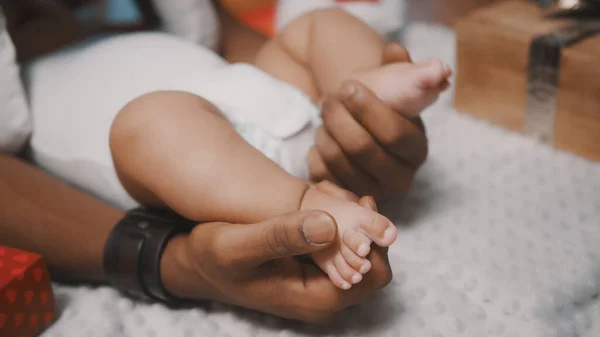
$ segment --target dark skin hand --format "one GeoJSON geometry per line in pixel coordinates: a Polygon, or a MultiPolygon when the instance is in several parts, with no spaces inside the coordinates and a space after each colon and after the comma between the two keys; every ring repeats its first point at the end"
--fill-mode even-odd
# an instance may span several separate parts
{"type": "MultiPolygon", "coordinates": [[[[318,324],[325,324],[331,321],[338,312],[368,297],[388,284],[392,276],[386,252],[378,248],[368,257],[373,267],[362,282],[348,291],[341,290],[333,285],[324,273],[309,261],[303,261],[292,257],[322,250],[336,239],[337,227],[331,215],[318,211],[308,211],[288,214],[262,223],[250,225],[237,225],[221,223],[204,224],[195,228],[189,237],[175,239],[169,249],[175,252],[170,255],[180,257],[176,263],[170,262],[162,265],[191,267],[192,271],[183,275],[195,276],[188,280],[178,279],[173,285],[166,283],[172,289],[177,289],[179,295],[199,294],[194,296],[245,307],[287,318],[318,324]],[[198,280],[205,280],[200,288],[198,280]]],[[[357,201],[357,197],[329,183],[322,183],[318,188],[331,194],[357,201]]],[[[371,198],[367,197],[357,202],[364,206],[372,209],[376,206],[371,198]]]]}
{"type": "MultiPolygon", "coordinates": [[[[360,284],[347,291],[340,290],[332,284],[326,274],[312,264],[299,260],[294,257],[327,248],[337,237],[337,226],[332,217],[323,211],[294,212],[253,225],[210,223],[200,224],[188,235],[178,236],[169,242],[162,257],[161,274],[164,284],[172,294],[189,299],[218,301],[306,322],[323,324],[328,322],[339,312],[380,290],[390,282],[392,275],[385,250],[375,249],[369,258],[373,267],[360,284]]],[[[42,254],[52,273],[53,279],[61,281],[103,283],[102,253],[105,240],[112,228],[124,213],[10,156],[0,154],[0,245],[6,245],[42,254]]],[[[325,181],[317,187],[324,192],[359,203],[365,207],[377,207],[369,196],[359,201],[355,195],[325,181]]]]}
{"type": "MultiPolygon", "coordinates": [[[[323,124],[317,132],[316,143],[309,153],[308,162],[311,175],[316,180],[330,180],[360,195],[372,195],[380,199],[408,190],[419,167],[425,162],[427,155],[427,139],[421,118],[410,119],[386,106],[372,91],[357,81],[346,81],[338,93],[331,95],[324,100],[322,111],[323,124]]],[[[395,62],[411,62],[408,52],[397,43],[392,43],[385,49],[383,64],[395,62]]]]}
{"type": "MultiPolygon", "coordinates": [[[[309,153],[307,164],[314,181],[331,181],[360,195],[371,195],[380,200],[408,190],[418,170],[426,160],[428,152],[428,143],[424,126],[420,118],[410,119],[402,116],[402,112],[395,112],[383,104],[368,88],[356,81],[349,81],[343,85],[339,92],[326,97],[321,111],[324,124],[318,131],[314,146],[309,153]]],[[[262,36],[242,25],[221,9],[219,12],[224,34],[222,54],[229,62],[239,62],[252,63],[259,50],[267,40],[262,36]]],[[[384,53],[382,63],[387,64],[397,62],[412,62],[409,54],[404,47],[396,43],[390,43],[384,53]]]]}

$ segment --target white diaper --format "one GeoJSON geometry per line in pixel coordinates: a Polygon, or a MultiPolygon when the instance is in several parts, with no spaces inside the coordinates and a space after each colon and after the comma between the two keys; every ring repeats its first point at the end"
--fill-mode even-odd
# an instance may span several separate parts
{"type": "Polygon", "coordinates": [[[32,145],[34,159],[41,167],[82,188],[122,208],[132,207],[137,204],[125,191],[117,178],[109,148],[109,132],[111,124],[119,110],[131,100],[143,94],[159,90],[178,90],[192,93],[203,97],[219,107],[243,137],[252,145],[293,174],[306,177],[307,172],[304,158],[312,142],[312,122],[318,118],[318,111],[311,101],[297,89],[270,76],[252,66],[244,64],[229,65],[212,51],[171,36],[154,33],[144,33],[107,38],[85,44],[39,60],[27,67],[27,85],[34,123],[32,145]]]}
{"type": "Polygon", "coordinates": [[[179,79],[174,89],[193,93],[203,97],[217,106],[230,121],[245,140],[292,174],[308,178],[305,162],[305,156],[314,138],[305,136],[314,133],[314,126],[318,124],[319,110],[308,97],[294,87],[276,79],[253,66],[246,64],[234,64],[225,66],[203,76],[202,80],[198,80],[199,74],[190,73],[187,77],[179,79]]]}

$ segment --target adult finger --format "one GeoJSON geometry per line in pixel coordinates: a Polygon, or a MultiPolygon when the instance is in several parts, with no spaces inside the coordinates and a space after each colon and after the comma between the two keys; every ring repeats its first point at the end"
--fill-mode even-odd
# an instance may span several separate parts
{"type": "Polygon", "coordinates": [[[344,83],[341,95],[342,101],[348,110],[357,121],[385,148],[398,157],[404,159],[411,167],[418,167],[424,162],[427,156],[427,139],[425,133],[409,119],[404,117],[384,104],[374,93],[359,82],[352,80],[344,83]]]}
{"type": "Polygon", "coordinates": [[[316,189],[331,196],[344,200],[357,203],[360,201],[357,195],[329,181],[322,181],[316,185],[316,189]]]}
{"type": "MultiPolygon", "coordinates": [[[[342,185],[361,195],[373,193],[373,187],[378,185],[377,181],[362,169],[350,161],[338,144],[324,128],[317,129],[315,144],[317,149],[327,166],[329,170],[342,185]]],[[[324,116],[332,114],[331,110],[325,114],[326,109],[324,109],[324,116]]]]}
{"type": "Polygon", "coordinates": [[[392,190],[402,190],[406,189],[405,182],[412,180],[405,177],[412,177],[414,169],[402,165],[403,163],[386,151],[352,115],[341,101],[333,96],[329,96],[323,103],[323,116],[324,124],[328,133],[337,143],[342,150],[352,161],[367,172],[382,186],[388,187],[392,190]]]}
{"type": "Polygon", "coordinates": [[[420,130],[424,133],[422,134],[426,134],[426,131],[425,126],[421,118],[420,117],[416,117],[416,118],[412,120],[413,124],[417,126],[419,130],[420,130]]]}
{"type": "Polygon", "coordinates": [[[323,249],[335,241],[337,234],[337,225],[332,216],[325,212],[319,211],[305,211],[290,213],[261,223],[249,225],[241,225],[233,229],[224,226],[225,231],[219,239],[216,249],[223,255],[218,258],[224,262],[225,266],[233,269],[254,267],[268,261],[281,258],[312,253],[323,249]]]}

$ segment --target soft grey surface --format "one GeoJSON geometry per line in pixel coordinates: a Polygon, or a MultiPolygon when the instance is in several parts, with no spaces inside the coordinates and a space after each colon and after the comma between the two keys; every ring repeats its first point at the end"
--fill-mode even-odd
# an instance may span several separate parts
{"type": "MultiPolygon", "coordinates": [[[[395,277],[390,287],[374,298],[344,313],[333,328],[313,328],[263,315],[216,304],[207,309],[171,311],[160,305],[138,304],[119,296],[111,289],[55,287],[61,316],[43,337],[92,336],[144,336],[155,337],[230,336],[234,337],[253,336],[449,336],[600,337],[600,165],[541,145],[453,111],[449,93],[424,115],[431,143],[430,159],[420,173],[411,193],[403,198],[385,205],[384,212],[395,220],[400,229],[399,239],[390,251],[395,277]]],[[[437,55],[452,63],[454,37],[450,32],[433,27],[414,25],[407,31],[407,43],[415,59],[437,55]]]]}

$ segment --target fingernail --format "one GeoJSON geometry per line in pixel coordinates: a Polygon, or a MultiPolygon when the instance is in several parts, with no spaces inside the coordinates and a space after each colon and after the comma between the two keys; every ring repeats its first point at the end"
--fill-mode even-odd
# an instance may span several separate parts
{"type": "Polygon", "coordinates": [[[351,280],[353,284],[355,284],[359,283],[362,279],[362,275],[360,274],[355,274],[352,278],[352,280],[351,280]]]}
{"type": "Polygon", "coordinates": [[[364,244],[361,244],[358,249],[358,255],[362,257],[366,257],[368,255],[369,251],[370,250],[368,245],[364,244]]]}
{"type": "Polygon", "coordinates": [[[344,282],[341,286],[343,290],[349,290],[351,287],[350,283],[344,282]]]}
{"type": "Polygon", "coordinates": [[[361,265],[360,272],[360,273],[364,275],[365,274],[370,270],[371,266],[371,265],[367,263],[362,266],[361,265]]]}
{"type": "Polygon", "coordinates": [[[334,241],[336,233],[336,228],[333,219],[327,213],[318,213],[316,214],[310,215],[302,221],[302,229],[304,237],[308,243],[319,246],[320,245],[325,245],[330,244],[334,241]]]}

